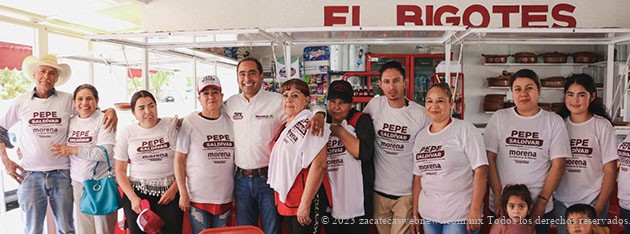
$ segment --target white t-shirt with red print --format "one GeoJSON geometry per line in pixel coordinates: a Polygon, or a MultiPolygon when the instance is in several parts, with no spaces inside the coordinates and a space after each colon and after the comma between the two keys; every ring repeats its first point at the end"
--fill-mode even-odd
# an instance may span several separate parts
{"type": "MultiPolygon", "coordinates": [[[[425,108],[414,102],[409,101],[407,105],[401,108],[394,108],[390,107],[385,96],[380,96],[372,99],[363,111],[372,116],[375,130],[375,177],[374,190],[383,193],[396,196],[407,196],[412,194],[413,162],[412,149],[418,132],[430,123],[425,108]]],[[[425,139],[418,139],[421,141],[425,139]]]]}
{"type": "Polygon", "coordinates": [[[609,121],[602,117],[595,115],[590,119],[582,123],[574,123],[568,118],[565,119],[567,130],[570,138],[572,157],[566,159],[565,170],[563,176],[554,196],[558,200],[562,202],[567,207],[578,203],[589,204],[600,195],[604,174],[603,167],[606,163],[617,160],[617,145],[613,127],[609,121]]]}
{"type": "Polygon", "coordinates": [[[0,127],[8,130],[13,126],[19,122],[21,128],[17,134],[18,142],[17,146],[21,151],[24,157],[17,163],[27,171],[46,171],[70,168],[70,161],[68,157],[61,157],[57,158],[52,154],[50,149],[53,144],[66,144],[68,127],[70,118],[74,111],[72,100],[72,94],[56,90],[50,97],[43,99],[33,97],[34,92],[28,92],[18,97],[5,113],[0,115],[0,127]]]}
{"type": "Polygon", "coordinates": [[[278,193],[278,197],[281,202],[286,202],[288,192],[293,185],[300,171],[309,167],[320,151],[327,144],[330,134],[329,125],[325,124],[323,137],[317,136],[313,136],[306,127],[313,114],[310,110],[303,110],[289,123],[287,123],[285,128],[279,136],[271,152],[269,164],[267,184],[278,193]]]}
{"type": "MultiPolygon", "coordinates": [[[[363,182],[362,169],[360,160],[352,156],[347,150],[344,143],[337,137],[331,135],[327,144],[327,169],[332,191],[332,198],[334,202],[332,209],[332,217],[339,219],[348,219],[365,215],[364,207],[363,182]]],[[[344,120],[339,124],[352,135],[356,137],[355,129],[344,120]]]]}
{"type": "MultiPolygon", "coordinates": [[[[90,147],[100,145],[115,145],[115,132],[109,132],[102,123],[103,123],[104,114],[100,111],[96,111],[87,118],[81,118],[77,115],[71,118],[68,132],[67,145],[71,146],[86,147],[90,147]]],[[[107,174],[107,163],[105,160],[105,156],[103,153],[102,158],[92,159],[87,155],[79,154],[75,156],[70,156],[71,168],[70,166],[71,178],[76,181],[82,182],[85,180],[93,178],[92,175],[94,166],[99,162],[94,179],[104,178],[107,174]]],[[[109,153],[110,160],[110,164],[112,168],[112,173],[115,163],[113,160],[113,153],[109,153]]]]}
{"type": "Polygon", "coordinates": [[[422,189],[418,197],[419,211],[423,218],[441,223],[446,223],[466,220],[470,211],[473,191],[473,170],[481,166],[488,165],[483,138],[472,124],[454,118],[451,123],[439,132],[431,133],[428,127],[419,132],[417,138],[424,140],[415,142],[413,150],[414,156],[414,174],[421,177],[422,189]]]}
{"type": "Polygon", "coordinates": [[[157,179],[174,175],[174,156],[177,133],[176,128],[177,118],[161,118],[158,124],[152,128],[146,129],[139,126],[138,123],[134,123],[123,130],[117,140],[114,157],[116,160],[125,161],[130,160],[129,169],[129,176],[138,179],[157,179]]]}
{"type": "MultiPolygon", "coordinates": [[[[558,158],[566,158],[571,157],[571,152],[568,134],[564,122],[560,116],[552,112],[541,110],[533,116],[525,117],[518,115],[514,108],[506,108],[496,112],[489,121],[484,133],[486,149],[497,154],[496,165],[502,187],[508,184],[523,184],[527,185],[534,201],[542,190],[551,165],[551,161],[558,158]]],[[[550,212],[553,208],[553,202],[548,202],[544,213],[550,212]]],[[[494,194],[490,190],[490,205],[494,200],[494,194]]],[[[490,210],[494,210],[494,206],[490,206],[490,210]]]]}
{"type": "Polygon", "coordinates": [[[630,209],[630,137],[626,136],[622,143],[618,146],[617,151],[621,164],[619,171],[618,178],[618,195],[619,203],[620,207],[626,209],[630,209]]]}
{"type": "Polygon", "coordinates": [[[224,204],[232,201],[232,195],[234,184],[234,137],[231,122],[228,117],[224,114],[215,120],[206,119],[195,112],[184,118],[178,133],[177,144],[177,152],[186,154],[186,176],[189,195],[192,202],[201,203],[224,204]]]}

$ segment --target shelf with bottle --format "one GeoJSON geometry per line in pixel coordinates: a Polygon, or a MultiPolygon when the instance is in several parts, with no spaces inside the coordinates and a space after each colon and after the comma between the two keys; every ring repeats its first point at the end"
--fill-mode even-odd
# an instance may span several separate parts
{"type": "Polygon", "coordinates": [[[585,66],[594,65],[598,65],[601,63],[483,63],[484,66],[535,66],[585,66]]]}
{"type": "MultiPolygon", "coordinates": [[[[487,88],[492,89],[499,89],[504,90],[508,90],[511,88],[508,86],[487,86],[487,88]]],[[[544,90],[562,90],[565,88],[563,87],[548,87],[542,86],[541,89],[544,90]]],[[[596,87],[596,89],[601,90],[603,90],[603,87],[596,87]]]]}
{"type": "Polygon", "coordinates": [[[377,94],[374,87],[372,78],[381,75],[377,72],[347,72],[339,73],[339,72],[334,75],[341,75],[341,79],[349,82],[353,88],[354,92],[353,99],[354,104],[363,104],[367,103],[377,94]]]}
{"type": "Polygon", "coordinates": [[[309,86],[310,91],[311,95],[311,105],[317,105],[324,106],[326,99],[326,95],[328,88],[328,74],[304,74],[304,80],[309,86]]]}

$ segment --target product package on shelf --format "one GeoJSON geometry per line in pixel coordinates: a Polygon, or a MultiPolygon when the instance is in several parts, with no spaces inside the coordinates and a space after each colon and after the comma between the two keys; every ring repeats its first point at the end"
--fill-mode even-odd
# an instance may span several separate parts
{"type": "Polygon", "coordinates": [[[297,58],[299,57],[291,56],[291,62],[290,64],[291,70],[290,74],[287,79],[287,77],[285,63],[285,59],[284,57],[278,58],[278,60],[276,64],[276,69],[277,73],[276,76],[279,80],[281,83],[289,79],[294,78],[300,78],[301,76],[300,72],[301,70],[300,65],[301,67],[300,60],[297,58]]]}
{"type": "Polygon", "coordinates": [[[326,93],[328,89],[328,74],[306,74],[304,77],[304,81],[309,85],[311,96],[311,105],[318,105],[322,106],[325,105],[326,97],[326,93]]]}

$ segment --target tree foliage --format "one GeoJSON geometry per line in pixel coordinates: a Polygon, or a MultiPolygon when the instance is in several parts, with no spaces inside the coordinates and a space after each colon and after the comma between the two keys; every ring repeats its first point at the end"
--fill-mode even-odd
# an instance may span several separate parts
{"type": "Polygon", "coordinates": [[[7,68],[0,70],[0,99],[6,100],[15,98],[15,97],[26,92],[33,87],[33,84],[30,78],[29,78],[20,71],[16,70],[11,70],[7,68]]]}

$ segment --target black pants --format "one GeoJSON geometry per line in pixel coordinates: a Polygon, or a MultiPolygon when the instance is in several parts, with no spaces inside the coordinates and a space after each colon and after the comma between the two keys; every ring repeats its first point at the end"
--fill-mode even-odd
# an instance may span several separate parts
{"type": "Polygon", "coordinates": [[[324,214],[327,216],[329,221],[325,226],[325,230],[327,234],[344,234],[348,233],[367,234],[368,232],[368,224],[361,224],[361,220],[367,220],[367,216],[361,216],[353,218],[347,219],[336,219],[332,217],[331,213],[324,214]]]}
{"type": "Polygon", "coordinates": [[[309,234],[318,233],[322,228],[321,218],[323,217],[325,209],[328,205],[328,200],[323,186],[321,186],[318,192],[313,200],[310,211],[311,224],[303,226],[297,221],[297,216],[282,216],[283,220],[285,221],[288,226],[289,233],[294,234],[309,234]]]}
{"type": "MultiPolygon", "coordinates": [[[[161,234],[179,234],[182,232],[183,224],[183,213],[178,205],[179,197],[179,193],[177,193],[174,199],[166,205],[160,205],[156,203],[160,200],[160,196],[152,196],[146,195],[134,190],[135,193],[142,199],[148,200],[151,210],[157,214],[163,220],[165,224],[161,230],[161,234]]],[[[122,200],[122,205],[126,219],[126,224],[131,234],[145,234],[139,228],[136,221],[138,216],[131,208],[131,202],[125,194],[122,200]]]]}

